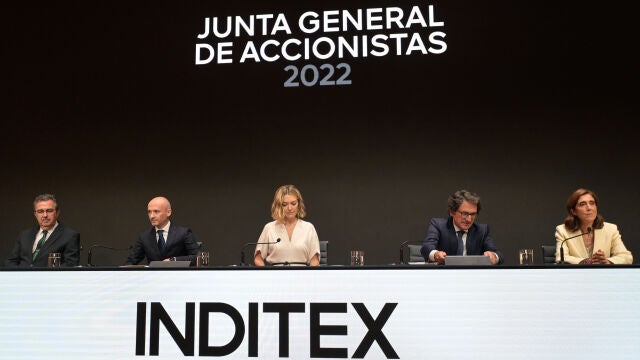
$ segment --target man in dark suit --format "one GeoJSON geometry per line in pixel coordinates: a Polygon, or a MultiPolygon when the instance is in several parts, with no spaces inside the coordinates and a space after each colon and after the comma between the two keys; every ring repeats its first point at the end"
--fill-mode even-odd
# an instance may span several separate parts
{"type": "Polygon", "coordinates": [[[464,190],[459,190],[449,197],[448,204],[449,218],[435,218],[431,220],[421,252],[426,261],[444,264],[446,255],[484,255],[489,257],[492,264],[501,264],[503,260],[502,254],[495,245],[489,231],[488,224],[476,224],[475,220],[481,210],[480,198],[477,194],[464,190]]]}
{"type": "Polygon", "coordinates": [[[80,249],[80,234],[72,229],[64,226],[58,219],[60,212],[55,196],[50,194],[43,194],[36,197],[34,201],[34,215],[39,225],[25,230],[20,233],[10,256],[5,262],[5,266],[30,267],[48,267],[48,257],[50,253],[61,253],[61,265],[70,267],[79,265],[80,249]]]}
{"type": "Polygon", "coordinates": [[[142,232],[137,240],[134,244],[131,252],[126,262],[127,265],[132,265],[140,263],[146,256],[147,262],[156,261],[179,261],[188,260],[195,264],[195,260],[198,252],[198,246],[195,237],[189,228],[179,226],[171,223],[169,219],[172,211],[169,200],[163,197],[156,197],[151,200],[148,205],[148,215],[152,228],[142,232]]]}

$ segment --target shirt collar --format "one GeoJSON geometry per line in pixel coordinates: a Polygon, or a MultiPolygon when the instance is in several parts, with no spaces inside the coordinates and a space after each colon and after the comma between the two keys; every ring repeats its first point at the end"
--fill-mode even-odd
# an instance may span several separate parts
{"type": "Polygon", "coordinates": [[[171,222],[169,220],[166,225],[162,228],[159,228],[155,227],[156,233],[159,230],[163,230],[164,232],[164,234],[168,234],[171,222]]]}
{"type": "MultiPolygon", "coordinates": [[[[53,233],[58,226],[59,224],[57,221],[56,224],[49,230],[47,230],[47,236],[48,236],[53,233]]],[[[41,228],[40,228],[38,233],[38,237],[39,235],[40,237],[45,230],[41,228]]]]}

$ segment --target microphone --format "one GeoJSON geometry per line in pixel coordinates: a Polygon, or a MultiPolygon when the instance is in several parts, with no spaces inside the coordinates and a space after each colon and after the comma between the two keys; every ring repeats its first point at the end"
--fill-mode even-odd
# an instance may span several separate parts
{"type": "MultiPolygon", "coordinates": [[[[248,246],[265,245],[276,244],[280,242],[282,240],[279,238],[272,242],[261,242],[247,243],[243,245],[241,253],[241,266],[245,266],[245,250],[248,246]]],[[[266,260],[266,255],[265,257],[265,262],[266,260]]]]}
{"type": "Polygon", "coordinates": [[[127,248],[116,248],[108,246],[97,244],[93,244],[95,245],[90,246],[88,253],[87,260],[87,266],[89,267],[93,267],[92,260],[92,250],[95,248],[102,248],[111,250],[120,251],[130,250],[133,248],[133,244],[127,248]]]}
{"type": "Polygon", "coordinates": [[[582,233],[578,235],[573,236],[565,239],[561,242],[561,246],[560,250],[561,258],[560,264],[565,264],[564,257],[564,251],[563,246],[566,241],[583,235],[588,234],[592,232],[592,228],[590,227],[588,227],[586,233],[582,233]]]}
{"type": "Polygon", "coordinates": [[[417,243],[422,244],[423,241],[417,240],[408,240],[401,243],[400,248],[400,260],[399,264],[404,264],[404,251],[408,244],[414,243],[419,244],[417,243]]]}

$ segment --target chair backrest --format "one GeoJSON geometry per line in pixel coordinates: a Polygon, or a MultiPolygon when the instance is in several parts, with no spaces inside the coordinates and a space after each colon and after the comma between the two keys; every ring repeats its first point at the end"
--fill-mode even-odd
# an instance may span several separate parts
{"type": "Polygon", "coordinates": [[[422,245],[407,245],[407,246],[409,250],[409,260],[408,258],[409,263],[424,262],[425,260],[421,253],[421,251],[422,245]]]}
{"type": "Polygon", "coordinates": [[[556,245],[541,245],[542,255],[544,264],[555,264],[556,262],[556,245]]]}
{"type": "Polygon", "coordinates": [[[320,265],[328,265],[328,241],[319,241],[320,247],[320,265]]]}
{"type": "MultiPolygon", "coordinates": [[[[111,257],[120,252],[128,252],[133,247],[123,248],[117,248],[103,245],[99,244],[94,244],[89,247],[87,258],[87,267],[97,266],[96,265],[92,258],[95,254],[97,252],[103,251],[103,256],[106,252],[111,257]]],[[[123,255],[117,255],[120,259],[118,263],[120,264],[121,259],[123,255]]],[[[125,257],[126,259],[126,254],[125,257]]],[[[105,265],[100,265],[103,266],[105,265]]]]}

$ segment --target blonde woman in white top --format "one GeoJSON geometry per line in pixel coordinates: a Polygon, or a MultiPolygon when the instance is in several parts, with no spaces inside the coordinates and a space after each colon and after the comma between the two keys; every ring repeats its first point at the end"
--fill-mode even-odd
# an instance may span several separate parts
{"type": "Polygon", "coordinates": [[[319,265],[320,254],[319,241],[315,228],[311,223],[302,220],[306,215],[304,201],[300,191],[293,185],[283,185],[276,190],[272,204],[271,211],[273,221],[266,224],[259,238],[254,254],[254,265],[261,266],[268,264],[281,264],[302,265],[307,264],[311,266],[319,265]]]}

